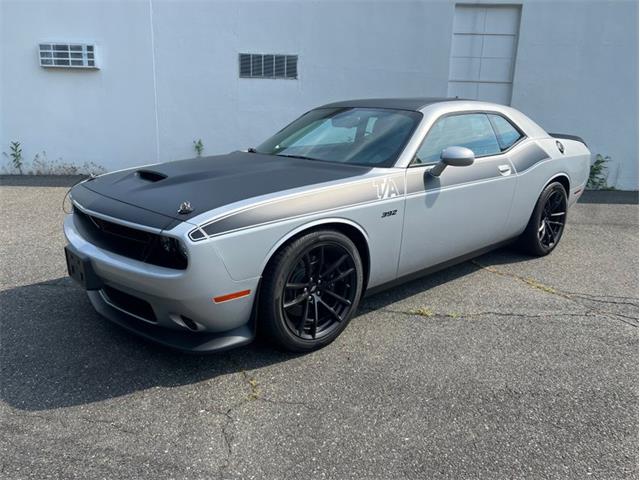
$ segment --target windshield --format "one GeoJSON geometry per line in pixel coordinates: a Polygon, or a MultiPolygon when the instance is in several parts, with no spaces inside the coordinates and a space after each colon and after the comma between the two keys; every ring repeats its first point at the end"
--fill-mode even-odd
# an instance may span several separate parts
{"type": "Polygon", "coordinates": [[[321,108],[310,111],[302,116],[257,147],[255,151],[265,154],[308,158],[309,159],[381,167],[389,167],[393,165],[416,127],[422,116],[419,112],[399,110],[364,108],[321,108]]]}

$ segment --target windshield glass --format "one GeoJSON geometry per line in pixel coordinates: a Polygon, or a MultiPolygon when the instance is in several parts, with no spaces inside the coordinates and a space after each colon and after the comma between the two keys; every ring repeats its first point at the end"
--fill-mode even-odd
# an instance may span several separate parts
{"type": "Polygon", "coordinates": [[[387,109],[357,108],[319,108],[311,111],[302,116],[257,147],[255,151],[265,154],[284,156],[303,157],[309,159],[381,167],[392,167],[422,117],[419,112],[387,109]]]}

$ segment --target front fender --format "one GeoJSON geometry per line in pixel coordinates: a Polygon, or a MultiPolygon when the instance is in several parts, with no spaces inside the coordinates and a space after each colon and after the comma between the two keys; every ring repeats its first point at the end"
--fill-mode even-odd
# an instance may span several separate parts
{"type": "Polygon", "coordinates": [[[358,223],[348,219],[340,217],[328,217],[330,218],[325,218],[309,221],[292,229],[273,246],[265,257],[260,267],[260,271],[263,272],[268,262],[279,249],[293,238],[305,231],[311,230],[324,225],[340,224],[350,226],[357,229],[362,235],[368,246],[369,242],[369,238],[367,233],[363,227],[358,223]]]}
{"type": "Polygon", "coordinates": [[[324,218],[307,219],[281,222],[249,228],[210,239],[204,242],[212,242],[214,247],[221,257],[231,277],[235,280],[242,280],[261,276],[268,262],[278,249],[294,237],[305,231],[319,226],[338,223],[356,228],[368,242],[368,235],[363,226],[356,222],[342,217],[322,217],[324,218]]]}
{"type": "Polygon", "coordinates": [[[367,243],[369,269],[368,274],[370,287],[395,279],[401,239],[404,197],[397,197],[350,207],[337,212],[326,212],[303,217],[299,217],[239,230],[205,240],[203,242],[213,242],[224,263],[233,279],[240,280],[261,276],[269,260],[277,250],[289,240],[303,231],[323,225],[338,224],[347,226],[359,232],[367,243]],[[392,216],[383,217],[383,213],[390,210],[400,213],[392,216]]]}

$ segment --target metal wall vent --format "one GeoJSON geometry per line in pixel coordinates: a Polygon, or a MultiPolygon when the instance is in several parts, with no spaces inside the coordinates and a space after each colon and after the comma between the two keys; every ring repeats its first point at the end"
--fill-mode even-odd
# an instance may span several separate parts
{"type": "Polygon", "coordinates": [[[41,43],[39,46],[39,56],[40,66],[44,67],[97,69],[96,50],[94,45],[72,43],[41,43]]]}
{"type": "Polygon", "coordinates": [[[266,54],[259,54],[239,53],[239,77],[244,78],[285,79],[297,79],[298,75],[297,63],[298,59],[298,55],[266,54]]]}

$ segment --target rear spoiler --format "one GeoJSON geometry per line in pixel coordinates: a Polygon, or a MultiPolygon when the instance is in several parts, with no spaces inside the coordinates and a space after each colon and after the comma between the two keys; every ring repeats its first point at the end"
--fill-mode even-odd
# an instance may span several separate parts
{"type": "Polygon", "coordinates": [[[557,133],[549,133],[550,136],[554,138],[561,139],[571,140],[576,141],[582,143],[588,148],[587,144],[586,143],[581,137],[573,135],[557,133]]]}

